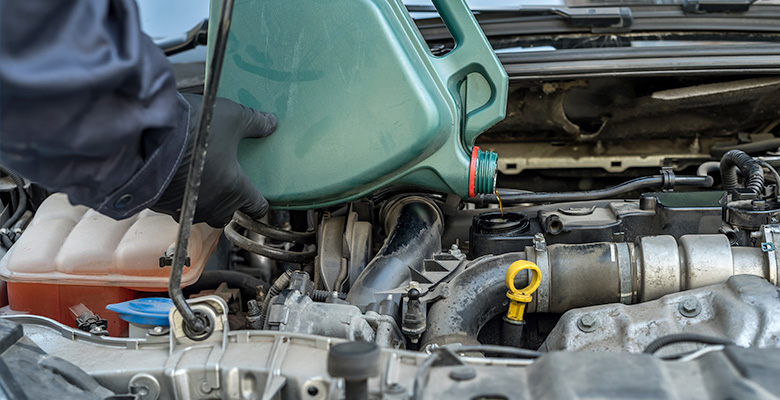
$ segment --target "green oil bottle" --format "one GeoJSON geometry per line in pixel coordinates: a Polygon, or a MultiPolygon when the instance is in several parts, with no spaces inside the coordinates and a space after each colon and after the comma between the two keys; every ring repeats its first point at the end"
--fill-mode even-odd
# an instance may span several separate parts
{"type": "MultiPolygon", "coordinates": [[[[497,155],[474,147],[475,137],[505,117],[508,78],[464,0],[437,0],[433,2],[454,39],[454,49],[441,57],[432,55],[401,0],[236,0],[218,95],[253,108],[275,114],[279,122],[277,132],[266,138],[244,140],[238,153],[241,165],[275,209],[301,209],[327,206],[356,199],[388,185],[412,185],[467,197],[494,191],[497,155]]],[[[219,6],[212,3],[211,21],[218,20],[219,6]]]]}

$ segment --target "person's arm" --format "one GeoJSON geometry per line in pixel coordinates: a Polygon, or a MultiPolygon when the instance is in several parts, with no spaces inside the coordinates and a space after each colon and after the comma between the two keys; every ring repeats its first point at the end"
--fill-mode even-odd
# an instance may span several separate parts
{"type": "Polygon", "coordinates": [[[24,176],[53,190],[67,192],[73,202],[88,205],[107,215],[117,218],[126,217],[154,204],[168,183],[183,154],[188,132],[188,104],[176,91],[172,68],[163,54],[141,30],[134,0],[94,1],[5,0],[0,3],[0,161],[24,176]]]}
{"type": "MultiPolygon", "coordinates": [[[[0,4],[0,162],[49,190],[67,192],[72,202],[86,205],[117,219],[128,217],[149,206],[176,217],[189,158],[188,139],[196,119],[190,104],[197,105],[199,98],[185,98],[176,91],[176,82],[171,66],[164,55],[140,29],[138,12],[134,0],[2,0],[0,4]]],[[[195,221],[206,221],[215,226],[224,226],[237,208],[259,216],[268,205],[238,167],[235,152],[241,137],[264,137],[276,129],[274,116],[247,109],[225,100],[217,104],[211,136],[233,143],[232,149],[215,146],[207,161],[203,185],[221,204],[209,204],[206,197],[195,221]],[[245,127],[240,132],[227,132],[233,125],[245,127]],[[235,123],[248,117],[255,123],[235,123]],[[226,121],[221,133],[218,121],[226,121]]]]}

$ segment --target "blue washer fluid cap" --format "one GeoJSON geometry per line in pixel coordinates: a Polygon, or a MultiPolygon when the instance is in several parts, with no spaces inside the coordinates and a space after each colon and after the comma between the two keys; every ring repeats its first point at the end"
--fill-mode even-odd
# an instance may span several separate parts
{"type": "Polygon", "coordinates": [[[168,298],[149,297],[151,298],[141,298],[120,303],[110,304],[106,306],[106,310],[117,312],[122,320],[135,324],[158,326],[169,326],[168,314],[174,303],[168,298]]]}

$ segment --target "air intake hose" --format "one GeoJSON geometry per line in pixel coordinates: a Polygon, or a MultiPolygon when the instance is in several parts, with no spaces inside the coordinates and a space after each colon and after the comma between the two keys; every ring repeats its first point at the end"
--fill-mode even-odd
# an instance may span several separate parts
{"type": "Polygon", "coordinates": [[[762,168],[760,164],[745,152],[735,149],[725,153],[721,159],[720,164],[721,177],[723,182],[724,189],[728,191],[737,187],[738,185],[737,168],[741,171],[744,177],[744,186],[760,196],[764,191],[764,176],[762,168]]]}
{"type": "MultiPolygon", "coordinates": [[[[506,312],[506,296],[505,275],[510,264],[525,257],[525,253],[507,253],[499,256],[485,256],[472,261],[469,266],[449,283],[451,296],[433,303],[428,314],[428,327],[422,338],[423,346],[428,344],[445,345],[457,343],[464,345],[478,345],[477,335],[484,324],[497,315],[506,312]]],[[[518,274],[515,280],[516,287],[525,287],[527,283],[527,274],[518,274]]]]}
{"type": "Polygon", "coordinates": [[[358,276],[346,299],[349,303],[360,306],[376,302],[375,294],[393,289],[403,285],[411,279],[410,268],[420,271],[426,258],[430,258],[434,253],[441,251],[442,220],[437,206],[429,199],[417,196],[403,197],[389,207],[385,219],[385,230],[388,234],[388,238],[378,253],[358,276]]]}

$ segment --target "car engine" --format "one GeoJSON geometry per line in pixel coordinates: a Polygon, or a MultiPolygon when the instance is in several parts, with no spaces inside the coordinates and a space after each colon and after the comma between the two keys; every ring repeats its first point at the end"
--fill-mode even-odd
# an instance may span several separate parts
{"type": "MultiPolygon", "coordinates": [[[[507,189],[469,201],[450,195],[393,188],[362,200],[324,210],[272,212],[266,221],[254,221],[238,213],[220,241],[206,228],[198,227],[195,248],[216,249],[204,271],[184,286],[194,308],[208,314],[214,331],[207,339],[190,338],[178,312],[163,310],[161,322],[142,323],[118,309],[121,319],[90,302],[78,315],[73,306],[87,291],[101,289],[99,302],[148,301],[155,295],[149,272],[122,270],[120,261],[133,245],[125,241],[152,231],[160,249],[133,249],[137,254],[163,254],[174,238],[149,220],[170,218],[148,215],[125,223],[111,270],[95,276],[100,254],[89,255],[82,244],[77,257],[67,254],[77,240],[89,240],[96,250],[119,224],[68,203],[63,195],[47,197],[0,267],[8,286],[10,305],[4,320],[20,323],[26,336],[47,353],[73,363],[115,393],[144,389],[147,398],[253,397],[242,393],[275,393],[285,398],[326,398],[325,393],[360,389],[359,382],[384,398],[425,398],[467,391],[472,398],[515,398],[515,386],[490,382],[511,375],[528,380],[541,372],[549,377],[528,386],[552,390],[550,378],[582,362],[617,373],[621,370],[662,375],[717,357],[732,367],[751,355],[744,348],[776,349],[780,330],[777,308],[779,207],[771,157],[752,157],[740,150],[729,150],[718,163],[704,162],[696,175],[679,175],[671,168],[609,188],[569,192],[529,192],[507,189]],[[347,349],[344,363],[330,365],[336,342],[374,343],[373,349],[347,349]],[[664,364],[640,353],[669,337],[712,346],[673,342],[658,349],[658,356],[679,361],[664,364]],[[55,272],[32,268],[36,257],[56,260],[55,272]],[[39,303],[68,305],[69,314],[52,311],[39,303]],[[47,283],[33,283],[39,274],[47,275],[47,283]],[[55,225],[77,219],[69,229],[55,225]],[[736,354],[721,356],[723,346],[736,354]],[[57,291],[57,300],[43,293],[57,291]],[[643,365],[631,371],[632,361],[643,365]],[[121,367],[109,361],[121,358],[121,367]]],[[[593,384],[604,379],[601,395],[610,397],[614,375],[586,376],[593,384]]],[[[203,256],[191,248],[192,268],[204,268],[203,256]]],[[[684,384],[663,377],[674,391],[684,384]]],[[[585,385],[570,388],[579,396],[585,385]]]]}

